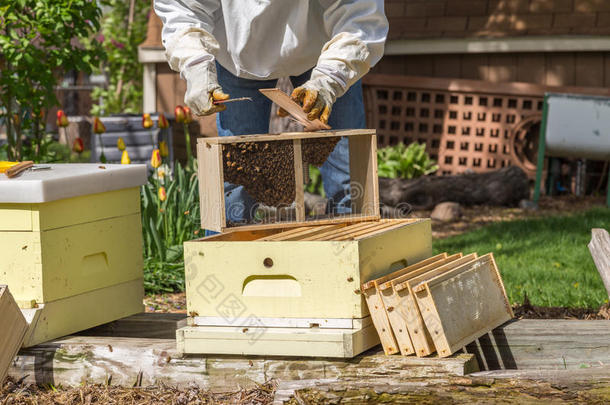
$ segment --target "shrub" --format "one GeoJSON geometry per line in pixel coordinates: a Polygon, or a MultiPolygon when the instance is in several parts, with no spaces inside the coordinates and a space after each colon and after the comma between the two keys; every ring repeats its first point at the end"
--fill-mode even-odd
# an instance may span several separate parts
{"type": "Polygon", "coordinates": [[[24,142],[34,149],[33,160],[40,161],[47,110],[57,104],[55,88],[60,77],[70,70],[75,70],[90,73],[93,66],[98,66],[104,54],[97,40],[89,41],[87,46],[81,46],[99,27],[100,10],[95,0],[58,0],[52,1],[21,0],[2,2],[0,18],[0,122],[6,127],[7,143],[6,152],[9,160],[22,160],[24,142]]]}
{"type": "Polygon", "coordinates": [[[438,170],[438,166],[434,160],[432,160],[425,150],[425,144],[413,143],[406,147],[403,143],[399,143],[398,145],[384,148],[378,150],[378,175],[381,177],[410,179],[433,173],[438,170]]]}

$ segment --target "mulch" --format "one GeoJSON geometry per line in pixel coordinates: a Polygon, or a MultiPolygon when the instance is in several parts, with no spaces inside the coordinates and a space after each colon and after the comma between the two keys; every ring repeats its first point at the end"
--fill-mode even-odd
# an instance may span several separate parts
{"type": "Polygon", "coordinates": [[[264,405],[272,403],[276,387],[274,381],[260,385],[255,389],[243,389],[238,391],[226,393],[215,393],[198,387],[194,384],[189,387],[179,389],[175,387],[163,385],[142,388],[138,387],[128,388],[90,384],[85,384],[79,387],[67,388],[49,386],[41,387],[25,384],[8,378],[0,391],[0,405],[45,405],[50,404],[77,405],[112,405],[117,404],[144,405],[156,405],[227,404],[264,405]]]}

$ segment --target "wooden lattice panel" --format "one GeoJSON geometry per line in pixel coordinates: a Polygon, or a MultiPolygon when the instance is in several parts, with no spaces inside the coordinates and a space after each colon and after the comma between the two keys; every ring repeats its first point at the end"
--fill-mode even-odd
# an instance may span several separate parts
{"type": "Polygon", "coordinates": [[[588,88],[560,88],[523,83],[505,83],[495,84],[481,81],[444,79],[388,75],[367,75],[364,79],[368,126],[377,129],[379,147],[394,145],[400,142],[407,144],[414,142],[425,143],[428,152],[439,164],[439,175],[461,173],[468,169],[478,172],[496,170],[509,165],[518,165],[525,169],[519,151],[514,152],[515,144],[510,142],[521,122],[535,116],[540,117],[545,93],[553,90],[589,94],[607,93],[607,90],[588,88]]]}

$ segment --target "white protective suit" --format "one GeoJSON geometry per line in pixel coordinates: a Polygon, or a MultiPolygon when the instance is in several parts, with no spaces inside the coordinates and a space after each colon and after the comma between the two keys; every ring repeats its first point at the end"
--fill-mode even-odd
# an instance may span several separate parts
{"type": "Polygon", "coordinates": [[[170,67],[179,72],[187,81],[187,93],[184,100],[198,113],[206,113],[211,107],[213,90],[220,90],[216,77],[215,59],[230,72],[241,78],[262,80],[299,75],[315,66],[311,78],[304,87],[314,88],[331,104],[367,72],[382,56],[389,25],[383,11],[383,0],[155,0],[155,11],[163,22],[162,37],[170,67]],[[209,94],[208,99],[200,97],[202,93],[209,94]]]}

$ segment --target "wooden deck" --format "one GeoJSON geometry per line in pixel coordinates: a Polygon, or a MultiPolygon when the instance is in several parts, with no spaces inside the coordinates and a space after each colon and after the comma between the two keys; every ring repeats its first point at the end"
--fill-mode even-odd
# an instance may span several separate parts
{"type": "Polygon", "coordinates": [[[175,330],[185,324],[184,315],[168,314],[140,314],[67,337],[26,349],[22,349],[9,370],[9,375],[35,383],[74,386],[83,382],[104,383],[127,386],[156,384],[161,381],[180,386],[192,383],[217,391],[227,391],[275,379],[285,387],[296,381],[314,381],[337,382],[374,380],[378,384],[389,386],[423,378],[444,379],[480,372],[474,375],[503,377],[522,374],[526,376],[554,375],[552,370],[567,369],[582,373],[583,368],[595,370],[594,376],[610,374],[610,321],[526,320],[509,322],[468,347],[469,352],[442,359],[436,357],[418,358],[414,356],[385,356],[380,346],[352,359],[303,359],[290,357],[234,356],[207,355],[179,357],[176,351],[175,330]]]}

